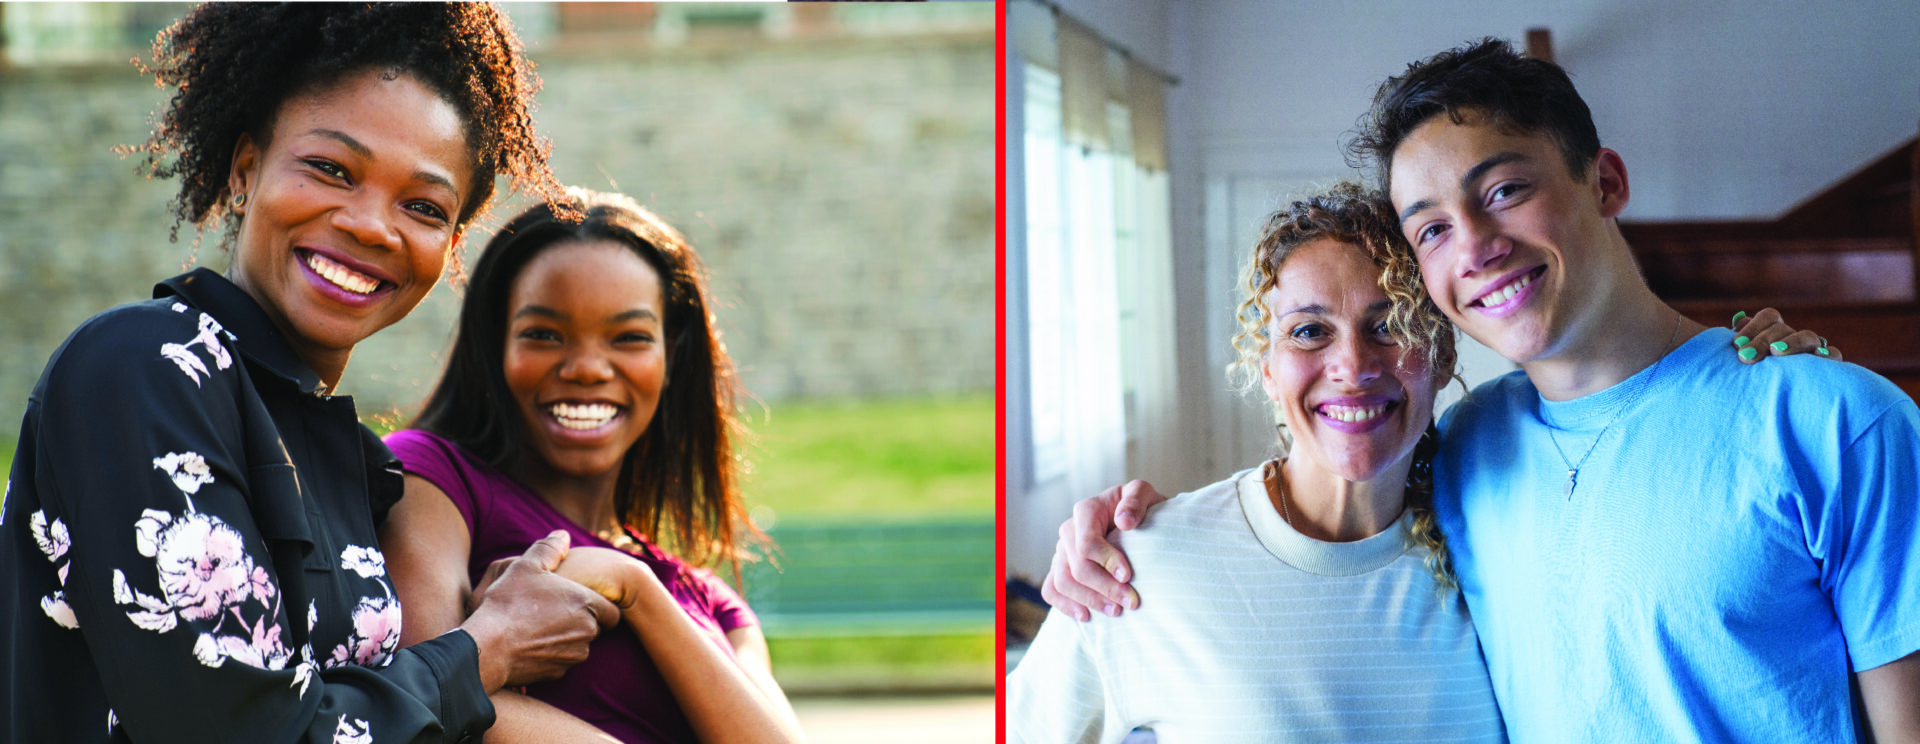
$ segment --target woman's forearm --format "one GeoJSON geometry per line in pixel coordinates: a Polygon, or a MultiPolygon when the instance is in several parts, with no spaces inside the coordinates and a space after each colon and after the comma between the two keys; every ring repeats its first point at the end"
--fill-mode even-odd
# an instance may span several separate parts
{"type": "Polygon", "coordinates": [[[664,677],[700,739],[705,742],[799,742],[804,740],[790,707],[777,690],[762,689],[732,656],[706,636],[658,581],[643,581],[622,617],[633,628],[664,677]]]}
{"type": "Polygon", "coordinates": [[[501,690],[490,696],[496,711],[496,723],[486,732],[485,739],[488,744],[503,744],[561,742],[590,742],[596,744],[619,744],[617,739],[584,721],[547,703],[510,690],[501,690]]]}

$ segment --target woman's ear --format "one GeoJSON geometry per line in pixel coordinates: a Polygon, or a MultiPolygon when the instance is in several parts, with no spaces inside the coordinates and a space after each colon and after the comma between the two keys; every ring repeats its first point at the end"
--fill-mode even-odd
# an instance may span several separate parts
{"type": "Polygon", "coordinates": [[[1269,356],[1274,352],[1270,345],[1266,352],[1262,355],[1260,368],[1262,389],[1267,395],[1269,399],[1276,402],[1280,400],[1280,391],[1278,382],[1274,379],[1271,369],[1267,362],[1269,356]]]}
{"type": "Polygon", "coordinates": [[[257,182],[259,169],[261,162],[261,154],[257,145],[249,134],[242,133],[236,143],[229,176],[229,209],[236,215],[243,214],[250,192],[250,187],[257,182]]]}

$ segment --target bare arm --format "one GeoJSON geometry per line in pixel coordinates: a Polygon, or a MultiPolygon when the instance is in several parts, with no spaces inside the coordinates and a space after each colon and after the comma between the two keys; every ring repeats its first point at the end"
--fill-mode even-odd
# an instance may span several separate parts
{"type": "Polygon", "coordinates": [[[734,649],[737,665],[775,706],[777,711],[794,724],[794,728],[798,730],[797,718],[788,699],[772,674],[770,654],[766,639],[758,626],[738,627],[726,634],[734,649]]]}
{"type": "Polygon", "coordinates": [[[1914,653],[1896,661],[1857,673],[1857,678],[1873,741],[1883,744],[1909,744],[1920,742],[1920,653],[1914,653]]]}
{"type": "MultiPolygon", "coordinates": [[[[461,514],[441,489],[424,479],[409,474],[403,499],[394,507],[380,537],[390,575],[403,602],[402,647],[425,641],[461,625],[468,617],[467,609],[472,589],[466,569],[472,544],[461,514]]],[[[485,736],[488,742],[617,741],[597,728],[555,707],[504,688],[491,694],[497,721],[485,736]]]]}
{"type": "Polygon", "coordinates": [[[791,707],[766,669],[764,641],[756,629],[737,629],[750,632],[740,637],[728,635],[735,650],[748,645],[750,656],[737,658],[707,638],[645,564],[620,551],[601,548],[580,548],[573,551],[560,573],[598,590],[622,609],[622,618],[632,627],[675,695],[700,740],[707,742],[799,742],[804,740],[791,707]]]}

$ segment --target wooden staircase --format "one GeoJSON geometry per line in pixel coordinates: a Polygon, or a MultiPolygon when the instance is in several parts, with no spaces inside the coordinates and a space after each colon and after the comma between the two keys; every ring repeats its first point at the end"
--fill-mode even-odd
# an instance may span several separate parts
{"type": "Polygon", "coordinates": [[[1777,307],[1792,327],[1817,331],[1842,350],[1846,358],[1885,376],[1920,401],[1920,204],[1920,140],[1909,140],[1776,220],[1709,222],[1624,222],[1620,225],[1653,291],[1695,320],[1708,325],[1727,325],[1735,312],[1777,307]]]}

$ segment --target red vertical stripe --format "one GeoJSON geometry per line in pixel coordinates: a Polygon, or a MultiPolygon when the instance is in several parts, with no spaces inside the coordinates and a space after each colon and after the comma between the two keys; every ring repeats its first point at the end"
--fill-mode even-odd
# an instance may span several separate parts
{"type": "Polygon", "coordinates": [[[995,631],[996,640],[995,719],[996,741],[1002,744],[1006,741],[1005,653],[1006,639],[1006,513],[1007,494],[1006,471],[1007,452],[1006,369],[1006,255],[1007,248],[1006,161],[1007,113],[1006,108],[1007,0],[996,0],[995,44],[996,92],[996,162],[995,167],[996,219],[996,375],[996,575],[996,608],[995,631]]]}

